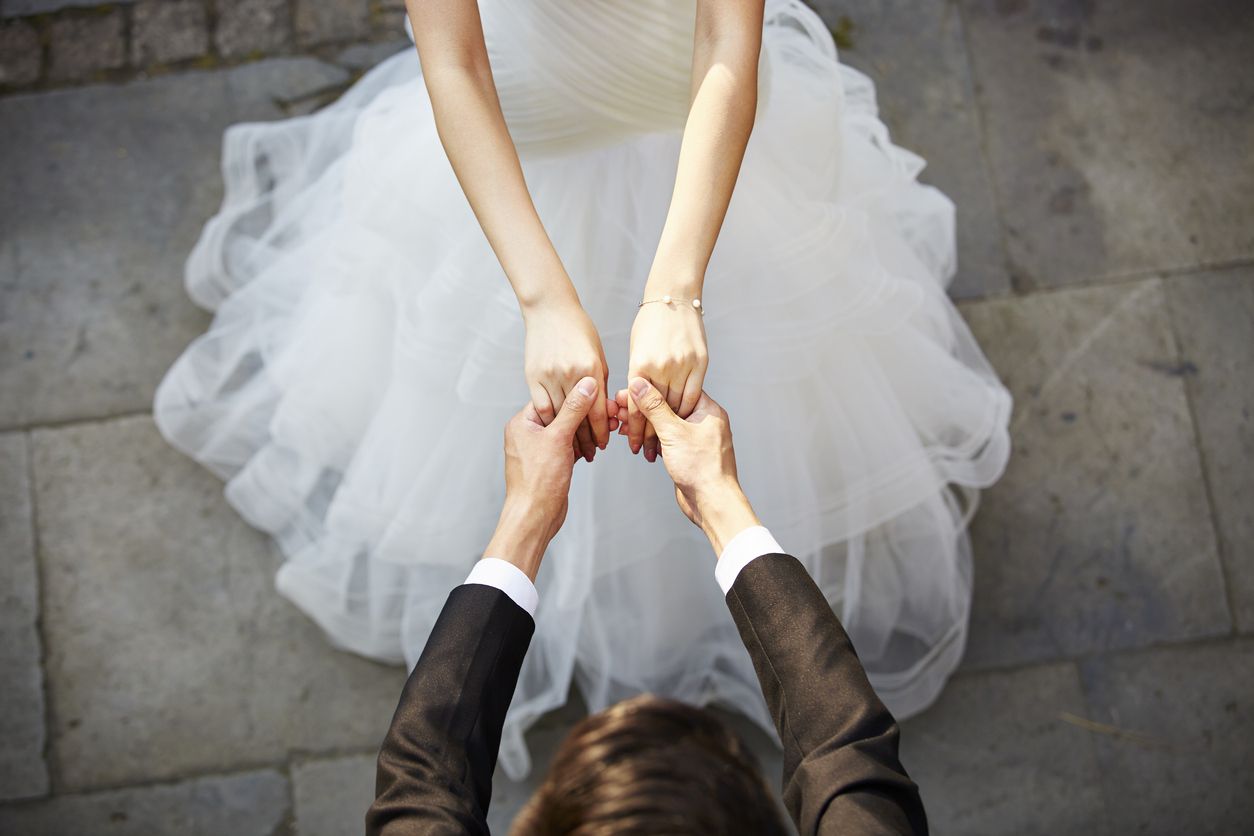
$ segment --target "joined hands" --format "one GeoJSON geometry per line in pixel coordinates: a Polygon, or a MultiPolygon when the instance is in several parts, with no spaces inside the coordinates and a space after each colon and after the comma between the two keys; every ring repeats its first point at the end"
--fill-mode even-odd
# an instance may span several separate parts
{"type": "Polygon", "coordinates": [[[656,430],[657,451],[674,483],[676,500],[682,512],[705,533],[717,555],[739,531],[760,524],[739,484],[728,414],[710,397],[700,390],[687,418],[678,416],[658,389],[644,378],[635,378],[613,398],[603,396],[599,379],[587,375],[572,387],[547,425],[532,402],[510,419],[505,428],[505,461],[506,495],[498,526],[484,554],[511,561],[534,581],[547,546],[565,521],[573,466],[580,456],[577,435],[594,409],[605,408],[605,431],[630,436],[629,425],[623,420],[633,406],[656,430]]]}
{"type": "MultiPolygon", "coordinates": [[[[524,308],[526,328],[525,375],[534,408],[542,425],[548,426],[577,382],[585,376],[600,380],[600,388],[587,416],[572,438],[572,449],[591,463],[598,449],[605,450],[610,435],[619,424],[611,425],[607,387],[608,371],[604,351],[594,323],[576,299],[524,308]]],[[[701,312],[679,302],[641,306],[632,328],[628,368],[629,378],[641,377],[653,384],[674,413],[685,419],[692,415],[701,396],[709,358],[701,312]]],[[[649,462],[657,461],[659,442],[654,422],[628,398],[619,416],[633,454],[642,453],[649,462]]]]}

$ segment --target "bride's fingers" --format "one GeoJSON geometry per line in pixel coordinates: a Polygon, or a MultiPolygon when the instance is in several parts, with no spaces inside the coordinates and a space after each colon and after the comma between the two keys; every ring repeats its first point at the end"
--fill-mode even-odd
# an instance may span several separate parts
{"type": "Polygon", "coordinates": [[[589,423],[595,446],[603,450],[607,447],[609,436],[609,409],[605,392],[605,382],[603,382],[596,396],[596,399],[587,419],[589,423]]]}
{"type": "Polygon", "coordinates": [[[593,460],[596,451],[596,447],[587,418],[577,426],[575,433],[575,441],[579,454],[589,462],[593,460]]]}
{"type": "Polygon", "coordinates": [[[669,382],[665,392],[665,398],[672,411],[678,412],[684,389],[684,379],[675,380],[673,379],[669,382]]]}
{"type": "Polygon", "coordinates": [[[686,419],[692,415],[701,396],[703,385],[702,376],[695,373],[689,375],[683,387],[683,392],[677,412],[680,418],[686,419]]]}
{"type": "Polygon", "coordinates": [[[628,395],[626,390],[622,389],[615,394],[614,401],[617,407],[617,417],[619,421],[620,433],[625,436],[628,416],[628,395]]]}
{"type": "MultiPolygon", "coordinates": [[[[684,386],[682,381],[673,381],[665,386],[658,387],[669,407],[677,412],[681,404],[684,386]]],[[[647,460],[653,462],[661,453],[660,443],[653,425],[649,423],[646,429],[645,451],[647,460]]]]}
{"type": "Polygon", "coordinates": [[[550,394],[544,387],[537,383],[532,383],[530,387],[532,401],[541,424],[546,426],[554,420],[556,413],[550,394]]]}
{"type": "Polygon", "coordinates": [[[614,399],[618,410],[617,414],[618,418],[618,434],[621,436],[627,436],[628,432],[628,426],[627,422],[629,397],[626,389],[622,389],[617,392],[614,399]]]}
{"type": "MultiPolygon", "coordinates": [[[[656,461],[658,448],[657,432],[651,422],[646,424],[643,447],[646,460],[652,463],[656,461]]],[[[670,387],[665,385],[656,387],[669,404],[670,398],[670,387]]]]}
{"type": "MultiPolygon", "coordinates": [[[[607,389],[604,398],[604,402],[606,409],[606,447],[620,424],[618,403],[611,393],[607,389]]],[[[604,382],[608,385],[608,380],[604,382]]]]}
{"type": "Polygon", "coordinates": [[[591,462],[595,456],[599,446],[596,440],[590,419],[585,419],[576,432],[576,438],[580,440],[584,455],[587,461],[591,462]]]}
{"type": "MultiPolygon", "coordinates": [[[[552,423],[556,415],[556,405],[564,404],[565,398],[564,393],[552,383],[545,383],[542,388],[538,383],[533,389],[537,388],[543,393],[548,405],[546,409],[538,409],[542,423],[546,426],[552,423]]],[[[572,438],[572,449],[576,458],[582,457],[583,453],[577,438],[572,438]]]]}
{"type": "MultiPolygon", "coordinates": [[[[596,446],[588,419],[586,418],[576,427],[575,436],[576,451],[586,460],[591,463],[595,455],[596,446]]],[[[574,382],[565,391],[561,400],[554,403],[564,403],[570,389],[573,389],[574,382]]]]}
{"type": "MultiPolygon", "coordinates": [[[[633,399],[628,398],[627,403],[627,433],[630,449],[633,454],[639,453],[643,445],[646,422],[644,416],[633,399]]],[[[633,372],[629,374],[629,379],[640,375],[633,372]]]]}

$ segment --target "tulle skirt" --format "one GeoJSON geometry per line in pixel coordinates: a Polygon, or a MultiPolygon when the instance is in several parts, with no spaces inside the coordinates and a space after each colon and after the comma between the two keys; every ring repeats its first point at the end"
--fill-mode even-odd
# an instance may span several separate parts
{"type": "MultiPolygon", "coordinates": [[[[414,664],[449,591],[481,556],[503,499],[501,426],[528,398],[522,367],[523,327],[515,299],[446,161],[413,50],[376,66],[336,103],[310,117],[231,127],[223,145],[224,200],[187,263],[188,292],[216,318],[171,369],[156,394],[155,418],[169,441],[222,477],[229,502],[253,525],[271,534],[286,557],[276,585],[341,647],[377,659],[414,664]]],[[[768,3],[758,119],[707,278],[704,299],[711,361],[705,387],[730,413],[742,482],[765,526],[808,568],[848,630],[879,694],[900,718],[934,700],[963,651],[972,591],[967,527],[979,489],[997,480],[1007,460],[1010,400],[944,290],[955,269],[954,208],[945,195],[916,181],[923,161],[889,142],[868,78],[838,63],[830,35],[811,11],[792,0],[768,3]]],[[[614,387],[623,385],[629,332],[667,209],[676,167],[691,57],[691,2],[488,3],[481,9],[498,86],[536,206],[604,342],[614,387]]],[[[536,630],[506,724],[500,762],[512,777],[530,768],[522,732],[541,714],[563,704],[574,681],[592,711],[640,691],[731,707],[772,728],[754,673],[713,577],[713,557],[703,537],[677,510],[663,465],[647,463],[618,443],[575,471],[567,520],[542,565],[536,630]]]]}

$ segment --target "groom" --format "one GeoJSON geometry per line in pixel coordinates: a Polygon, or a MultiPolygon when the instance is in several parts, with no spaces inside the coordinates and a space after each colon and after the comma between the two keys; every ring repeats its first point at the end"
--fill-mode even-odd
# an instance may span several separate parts
{"type": "MultiPolygon", "coordinates": [[[[689,419],[679,419],[649,382],[638,378],[610,404],[612,414],[624,414],[629,396],[655,428],[681,511],[704,531],[719,558],[714,572],[753,663],[784,746],[784,800],[800,833],[927,833],[927,823],[917,788],[897,759],[898,724],[875,695],[839,621],[800,562],[785,553],[758,520],[739,485],[727,414],[704,393],[689,419]]],[[[369,834],[487,833],[486,817],[503,722],[534,627],[538,596],[534,582],[547,546],[565,519],[573,463],[572,438],[596,400],[597,380],[580,380],[554,421],[545,427],[530,404],[506,425],[506,497],[496,532],[464,584],[453,589],[405,688],[378,759],[377,798],[365,817],[369,834]]],[[[642,696],[579,723],[558,754],[543,786],[519,816],[514,832],[541,834],[573,832],[783,834],[769,792],[734,736],[705,711],[670,701],[642,696]]]]}

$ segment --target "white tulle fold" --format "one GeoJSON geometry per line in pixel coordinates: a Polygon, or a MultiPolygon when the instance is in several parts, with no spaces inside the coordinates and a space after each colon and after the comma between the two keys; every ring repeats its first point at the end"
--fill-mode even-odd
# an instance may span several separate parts
{"type": "MultiPolygon", "coordinates": [[[[155,416],[167,439],[225,479],[227,499],[250,523],[272,534],[286,557],[276,583],[342,647],[374,658],[413,664],[448,593],[481,554],[502,499],[500,427],[528,397],[522,374],[523,328],[509,286],[470,211],[439,143],[415,54],[407,50],[372,70],[335,104],[309,117],[230,128],[223,150],[224,201],[187,262],[188,290],[216,319],[170,370],[157,395],[155,416]]],[[[962,654],[972,588],[966,528],[980,489],[997,480],[1007,460],[1010,399],[943,290],[954,269],[954,207],[944,195],[915,181],[923,161],[892,144],[875,111],[874,87],[866,77],[838,63],[830,34],[800,2],[768,2],[759,117],[707,279],[705,296],[711,364],[705,387],[731,414],[742,480],[764,523],[808,568],[844,620],[881,696],[902,717],[931,703],[962,654]]],[[[669,201],[687,96],[692,30],[690,2],[485,2],[481,4],[495,76],[537,208],[603,337],[614,381],[621,386],[630,327],[669,201]]],[[[506,727],[500,760],[512,776],[529,769],[523,732],[534,718],[563,703],[574,681],[593,710],[641,690],[732,706],[770,728],[755,676],[714,581],[708,545],[677,511],[665,472],[613,445],[591,466],[577,466],[567,522],[545,557],[536,630],[506,727]]]]}

